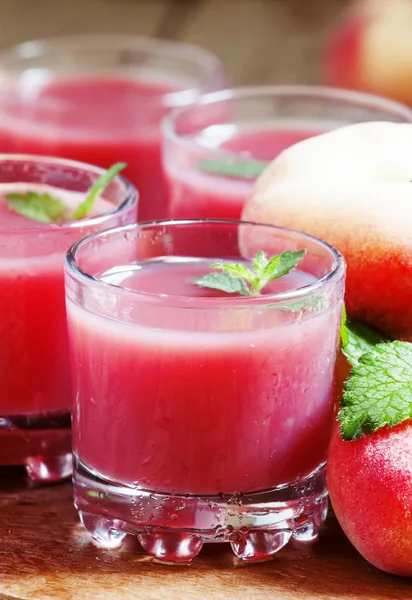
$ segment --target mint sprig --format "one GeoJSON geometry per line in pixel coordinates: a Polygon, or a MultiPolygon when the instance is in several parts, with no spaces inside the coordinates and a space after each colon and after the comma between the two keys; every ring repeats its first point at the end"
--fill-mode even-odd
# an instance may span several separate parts
{"type": "Polygon", "coordinates": [[[371,350],[358,359],[358,364],[353,368],[349,379],[345,384],[343,397],[341,401],[341,409],[338,415],[338,419],[341,423],[341,434],[343,439],[348,441],[355,440],[366,434],[370,434],[387,425],[393,427],[412,417],[412,343],[397,341],[378,344],[371,350]]]}
{"type": "Polygon", "coordinates": [[[390,341],[377,331],[361,323],[354,321],[347,321],[345,309],[343,312],[341,330],[342,350],[352,367],[348,380],[344,385],[344,392],[337,420],[341,423],[341,435],[344,441],[352,441],[371,433],[387,425],[392,427],[412,417],[412,344],[400,341],[390,341]]]}
{"type": "Polygon", "coordinates": [[[202,287],[215,289],[232,294],[238,294],[244,296],[254,296],[259,295],[263,288],[272,281],[287,274],[296,266],[306,253],[306,250],[296,251],[297,252],[286,251],[271,258],[267,257],[266,253],[259,251],[256,255],[252,262],[253,270],[240,263],[216,263],[211,265],[211,268],[221,271],[218,273],[211,273],[194,280],[194,283],[202,287]]]}
{"type": "Polygon", "coordinates": [[[5,199],[7,206],[17,213],[32,219],[45,223],[53,223],[66,221],[67,215],[67,207],[62,201],[47,194],[38,194],[37,192],[29,191],[25,193],[10,193],[6,194],[5,199]]]}
{"type": "Polygon", "coordinates": [[[5,199],[7,206],[17,213],[37,221],[45,223],[59,223],[82,219],[86,217],[93,208],[95,202],[98,197],[121,170],[127,166],[126,163],[116,163],[101,176],[96,180],[87,192],[84,200],[71,215],[69,212],[69,207],[60,199],[52,196],[48,194],[31,191],[20,193],[15,192],[6,194],[5,199]]]}
{"type": "Polygon", "coordinates": [[[126,163],[116,163],[109,168],[104,174],[97,179],[95,181],[88,191],[85,200],[77,207],[72,216],[72,220],[79,220],[84,218],[89,214],[93,207],[95,202],[98,197],[115,177],[117,176],[120,171],[124,169],[127,165],[126,163]]]}
{"type": "Polygon", "coordinates": [[[204,172],[225,177],[228,177],[244,179],[256,179],[265,169],[268,166],[269,162],[252,159],[244,160],[236,160],[234,159],[223,161],[208,159],[202,159],[198,164],[198,169],[204,172]]]}
{"type": "Polygon", "coordinates": [[[345,311],[342,318],[341,334],[342,346],[342,350],[352,367],[358,366],[360,357],[374,349],[377,344],[389,341],[386,337],[376,330],[356,321],[347,321],[345,311]]]}

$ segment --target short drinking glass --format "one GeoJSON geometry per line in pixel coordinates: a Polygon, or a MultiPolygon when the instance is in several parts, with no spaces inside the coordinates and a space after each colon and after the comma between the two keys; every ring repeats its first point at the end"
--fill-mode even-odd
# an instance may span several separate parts
{"type": "Polygon", "coordinates": [[[144,220],[166,218],[166,192],[161,169],[160,148],[161,144],[160,121],[170,108],[184,105],[194,100],[198,94],[221,89],[225,81],[222,63],[213,55],[204,50],[183,43],[119,34],[92,35],[86,34],[26,42],[20,45],[0,51],[0,152],[16,152],[39,155],[55,156],[87,162],[106,168],[119,161],[127,163],[125,175],[139,190],[139,219],[144,220]]]}
{"type": "Polygon", "coordinates": [[[62,201],[70,215],[84,198],[86,191],[104,171],[86,164],[56,159],[14,155],[0,155],[0,275],[1,279],[0,312],[0,459],[0,465],[25,465],[28,473],[35,480],[48,481],[62,478],[71,474],[71,401],[64,288],[64,256],[71,245],[89,233],[113,226],[134,222],[136,218],[137,194],[133,187],[118,176],[98,198],[88,217],[78,220],[69,218],[63,222],[47,222],[47,215],[39,211],[45,198],[47,206],[55,206],[54,202],[62,201]]]}
{"type": "Polygon", "coordinates": [[[315,538],[327,511],[325,464],[334,413],[332,387],[343,298],[345,266],[341,255],[327,244],[305,234],[281,228],[236,221],[177,221],[123,227],[86,237],[70,250],[66,263],[66,290],[74,400],[74,472],[75,502],[85,526],[103,547],[118,546],[127,532],[137,535],[144,548],[160,562],[188,562],[199,552],[204,542],[229,541],[236,555],[246,560],[265,560],[287,543],[292,536],[301,541],[315,538]],[[193,280],[211,271],[210,264],[219,261],[237,261],[248,267],[259,250],[271,257],[285,251],[307,250],[297,269],[270,283],[259,296],[239,296],[197,286],[193,280]]]}
{"type": "Polygon", "coordinates": [[[245,201],[251,193],[255,180],[269,162],[287,148],[306,139],[346,125],[367,121],[412,122],[412,111],[398,103],[371,95],[330,88],[311,86],[262,86],[228,90],[204,95],[188,106],[174,109],[165,119],[163,125],[163,162],[168,189],[168,218],[175,219],[223,218],[228,219],[240,218],[245,201]]]}

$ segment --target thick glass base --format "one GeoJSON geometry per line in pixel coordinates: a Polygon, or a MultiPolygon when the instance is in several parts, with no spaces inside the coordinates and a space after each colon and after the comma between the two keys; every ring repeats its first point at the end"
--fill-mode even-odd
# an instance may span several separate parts
{"type": "Polygon", "coordinates": [[[38,415],[10,415],[0,417],[0,465],[21,465],[25,467],[28,475],[32,480],[42,482],[54,482],[70,477],[72,470],[71,437],[71,419],[69,411],[57,413],[45,413],[38,415]]]}
{"type": "Polygon", "coordinates": [[[205,542],[229,542],[235,555],[246,561],[260,561],[269,559],[292,539],[303,542],[311,542],[317,538],[321,524],[326,518],[328,504],[324,464],[308,476],[286,485],[270,490],[248,494],[227,495],[221,494],[215,497],[162,494],[127,486],[102,478],[75,459],[74,476],[74,488],[75,502],[81,521],[99,546],[106,548],[118,547],[127,533],[136,535],[143,548],[158,561],[165,563],[188,563],[196,556],[205,542]]]}

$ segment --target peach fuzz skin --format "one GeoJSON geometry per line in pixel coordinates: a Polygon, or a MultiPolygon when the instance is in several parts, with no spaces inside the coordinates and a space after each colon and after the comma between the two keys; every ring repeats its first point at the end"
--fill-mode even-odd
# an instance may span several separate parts
{"type": "Polygon", "coordinates": [[[291,227],[324,239],[336,247],[344,256],[347,263],[346,296],[345,300],[349,316],[381,331],[390,337],[412,341],[412,161],[412,124],[382,123],[363,123],[346,127],[302,142],[288,149],[273,161],[258,180],[254,192],[243,208],[242,219],[291,227]]]}
{"type": "Polygon", "coordinates": [[[412,106],[412,38],[410,34],[412,25],[412,2],[408,0],[357,0],[352,2],[351,10],[347,11],[346,16],[332,32],[324,51],[325,59],[325,80],[328,85],[365,91],[393,99],[412,106]]]}
{"type": "Polygon", "coordinates": [[[351,542],[364,558],[376,567],[389,573],[412,577],[412,422],[408,420],[393,428],[385,427],[370,435],[365,436],[355,441],[342,441],[338,427],[335,431],[330,447],[327,472],[329,495],[336,515],[343,530],[351,542]]]}

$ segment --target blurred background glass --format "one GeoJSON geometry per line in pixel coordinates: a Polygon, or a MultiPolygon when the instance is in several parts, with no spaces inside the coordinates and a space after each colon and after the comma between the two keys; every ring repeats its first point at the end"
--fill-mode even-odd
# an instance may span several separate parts
{"type": "MultiPolygon", "coordinates": [[[[372,93],[412,105],[412,0],[73,0],[69,3],[52,0],[0,0],[2,15],[0,29],[0,151],[60,156],[89,162],[106,168],[120,159],[128,164],[125,173],[140,191],[139,220],[166,217],[167,192],[161,169],[159,122],[171,107],[185,105],[202,93],[234,86],[248,86],[274,84],[320,84],[372,93]]],[[[254,157],[247,147],[238,152],[254,157]]]]}

